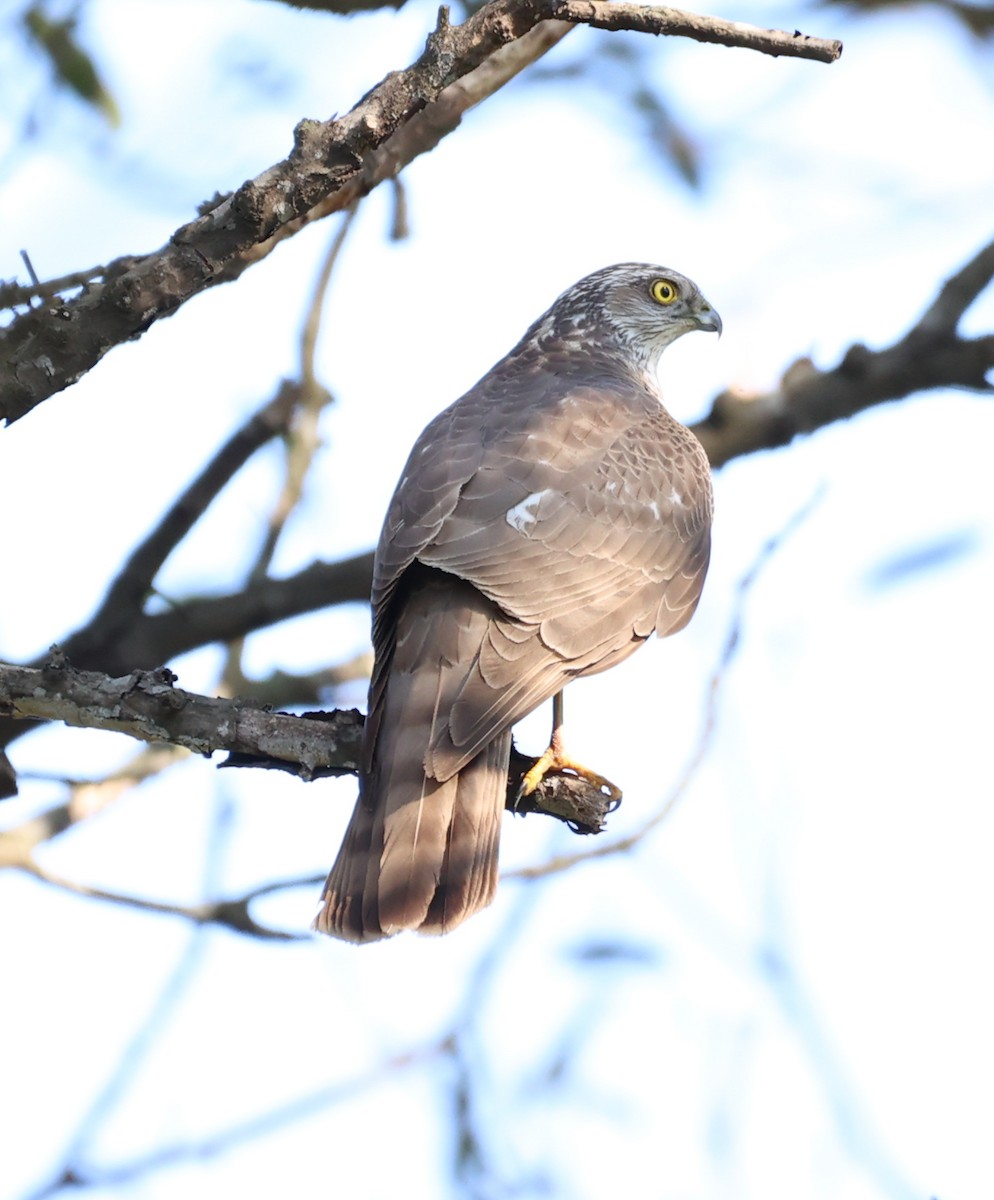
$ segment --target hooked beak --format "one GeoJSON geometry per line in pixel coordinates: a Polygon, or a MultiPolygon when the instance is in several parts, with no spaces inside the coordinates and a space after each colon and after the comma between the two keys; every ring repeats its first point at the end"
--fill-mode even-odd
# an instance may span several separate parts
{"type": "Polygon", "coordinates": [[[722,322],[720,317],[707,301],[701,298],[694,314],[697,326],[702,331],[716,332],[720,336],[722,332],[722,322]]]}

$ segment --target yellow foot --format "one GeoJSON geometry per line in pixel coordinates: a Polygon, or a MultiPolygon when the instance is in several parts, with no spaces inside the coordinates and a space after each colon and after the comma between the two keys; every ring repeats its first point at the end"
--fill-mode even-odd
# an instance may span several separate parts
{"type": "Polygon", "coordinates": [[[565,753],[558,739],[554,735],[552,743],[523,777],[517,793],[519,799],[532,793],[549,773],[568,772],[584,780],[606,794],[616,804],[622,799],[622,791],[608,779],[578,763],[565,753]]]}

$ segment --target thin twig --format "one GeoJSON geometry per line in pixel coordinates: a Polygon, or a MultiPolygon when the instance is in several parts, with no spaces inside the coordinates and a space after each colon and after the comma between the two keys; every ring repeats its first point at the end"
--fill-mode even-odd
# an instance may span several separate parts
{"type": "MultiPolygon", "coordinates": [[[[265,535],[249,575],[248,585],[257,584],[267,578],[281,536],[290,517],[302,498],[306,478],[320,445],[319,424],[322,411],[332,400],[332,394],[318,380],[313,366],[325,299],[333,271],[358,208],[357,200],[347,209],[324,258],[308,308],[301,336],[299,383],[284,383],[284,390],[292,392],[294,400],[285,439],[284,474],[283,484],[267,523],[265,535]]],[[[223,694],[236,695],[245,693],[247,683],[242,666],[244,636],[230,640],[220,684],[223,694]]]]}
{"type": "Polygon", "coordinates": [[[34,297],[39,296],[45,299],[84,285],[103,276],[108,269],[106,265],[98,265],[91,268],[73,272],[48,280],[40,280],[26,262],[32,281],[29,285],[20,284],[15,281],[5,281],[0,284],[0,309],[6,309],[24,305],[30,306],[30,302],[34,297]]]}
{"type": "Polygon", "coordinates": [[[324,876],[261,887],[234,899],[210,901],[192,905],[173,904],[111,891],[76,882],[47,870],[32,858],[17,865],[20,870],[51,886],[75,895],[155,914],[179,917],[198,925],[210,924],[224,927],[244,935],[264,940],[292,941],[309,940],[310,934],[273,929],[263,925],[253,918],[249,910],[251,902],[261,896],[277,889],[309,883],[315,886],[323,880],[324,876]]]}
{"type": "Polygon", "coordinates": [[[48,298],[44,296],[43,286],[37,275],[31,259],[27,251],[21,248],[20,256],[29,275],[32,285],[32,290],[36,293],[41,294],[43,299],[48,298]]]}
{"type": "Polygon", "coordinates": [[[256,581],[267,575],[280,537],[287,521],[301,499],[306,478],[320,444],[318,429],[320,414],[332,399],[331,393],[317,380],[314,362],[326,296],[333,272],[356,214],[359,202],[354,202],[346,211],[323,260],[308,308],[301,335],[300,350],[300,398],[286,440],[286,459],[283,486],[268,523],[267,535],[253,568],[251,578],[256,581]]]}
{"type": "Polygon", "coordinates": [[[58,836],[74,825],[103,811],[145,780],[188,758],[190,751],[175,745],[156,744],[144,747],[126,766],[98,780],[69,779],[39,772],[22,773],[21,778],[62,784],[69,792],[68,799],[34,815],[22,823],[0,831],[0,868],[23,866],[31,857],[35,847],[58,836]]]}
{"type": "Polygon", "coordinates": [[[415,1048],[388,1057],[369,1069],[350,1078],[324,1086],[242,1121],[223,1126],[205,1138],[173,1142],[105,1168],[91,1168],[72,1164],[63,1168],[62,1173],[28,1195],[24,1200],[50,1200],[69,1188],[119,1188],[165,1168],[188,1162],[201,1166],[205,1161],[245,1144],[257,1146],[261,1139],[277,1134],[286,1127],[298,1125],[308,1117],[327,1108],[349,1102],[399,1072],[415,1069],[450,1053],[448,1038],[442,1037],[415,1048]]]}
{"type": "MultiPolygon", "coordinates": [[[[146,1064],[148,1055],[157,1044],[163,1031],[196,977],[208,947],[204,935],[208,922],[195,920],[195,925],[178,960],[139,1028],[129,1041],[110,1076],[99,1090],[78,1125],[63,1156],[63,1162],[52,1178],[31,1195],[38,1200],[56,1195],[64,1189],[82,1187],[90,1174],[85,1165],[88,1150],[97,1141],[100,1129],[123,1102],[135,1078],[146,1064]]],[[[214,887],[230,825],[227,805],[222,801],[215,806],[204,858],[203,885],[206,891],[214,887]]],[[[74,893],[112,901],[147,911],[163,912],[169,909],[131,897],[120,897],[93,889],[82,891],[79,887],[42,871],[36,867],[30,872],[42,881],[74,893]]]]}
{"type": "Polygon", "coordinates": [[[622,30],[659,35],[686,37],[701,42],[752,50],[772,56],[788,56],[826,63],[837,61],[843,51],[841,41],[812,37],[801,33],[772,30],[672,8],[621,3],[607,0],[554,0],[550,16],[573,23],[582,23],[610,31],[622,30]]]}

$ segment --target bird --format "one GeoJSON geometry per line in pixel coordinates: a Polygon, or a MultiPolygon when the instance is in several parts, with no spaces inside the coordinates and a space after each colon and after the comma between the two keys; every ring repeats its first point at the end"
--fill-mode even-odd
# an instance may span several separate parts
{"type": "MultiPolygon", "coordinates": [[[[691,330],[722,332],[721,319],[694,282],[671,269],[644,263],[621,263],[594,271],[566,290],[479,382],[431,421],[414,444],[389,505],[375,555],[371,596],[374,659],[359,764],[359,795],[313,923],[316,931],[361,944],[406,931],[445,934],[492,901],[497,887],[499,836],[508,783],[512,726],[578,677],[596,674],[626,659],[653,634],[668,636],[686,626],[698,604],[709,562],[713,499],[709,462],[697,438],[664,408],[655,370],[664,347],[691,330]]],[[[543,771],[579,766],[565,755],[559,730],[523,789],[535,788],[543,771]]]]}

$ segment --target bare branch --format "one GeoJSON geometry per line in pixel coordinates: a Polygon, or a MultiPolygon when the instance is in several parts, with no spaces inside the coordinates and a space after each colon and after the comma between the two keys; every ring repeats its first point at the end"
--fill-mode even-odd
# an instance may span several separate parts
{"type": "Polygon", "coordinates": [[[856,343],[849,348],[836,368],[821,371],[808,359],[800,359],[787,369],[777,390],[762,395],[727,391],[716,397],[707,418],[693,426],[715,470],[735,457],[788,444],[799,434],[808,433],[877,405],[936,388],[955,387],[987,393],[994,392],[989,376],[994,369],[994,333],[976,338],[961,338],[955,331],[964,313],[994,277],[994,241],[947,281],[919,321],[896,344],[876,352],[856,343]]]}
{"type": "Polygon", "coordinates": [[[194,905],[179,905],[106,890],[75,882],[50,872],[30,858],[13,865],[49,885],[76,895],[156,914],[179,917],[199,925],[211,924],[227,928],[240,934],[264,940],[295,941],[308,940],[309,934],[273,929],[255,920],[250,911],[250,904],[260,896],[281,888],[301,886],[308,883],[318,884],[324,876],[306,880],[295,879],[286,883],[270,884],[254,889],[243,896],[224,900],[205,901],[194,905]]]}
{"type": "Polygon", "coordinates": [[[493,0],[460,25],[451,27],[443,17],[419,59],[407,69],[390,74],[343,117],[325,122],[303,121],[296,127],[293,152],[227,197],[208,204],[200,216],[174,233],[166,246],[151,254],[121,258],[111,264],[102,282],[85,286],[80,296],[30,310],[18,316],[0,336],[0,418],[13,423],[50,395],[71,385],[115,345],[140,335],[157,320],[172,313],[192,296],[231,277],[228,273],[246,254],[319,208],[326,212],[347,207],[370,181],[364,174],[370,157],[451,85],[481,65],[498,50],[520,39],[548,18],[683,36],[822,60],[838,56],[840,45],[665,9],[600,5],[597,0],[493,0]]]}
{"type": "MultiPolygon", "coordinates": [[[[320,383],[315,372],[314,361],[325,298],[334,268],[353,222],[358,206],[358,200],[348,208],[327,252],[308,309],[301,338],[299,383],[293,387],[296,400],[284,444],[284,475],[283,484],[269,517],[264,537],[249,575],[249,583],[257,583],[267,578],[279,541],[287,522],[303,496],[306,479],[321,444],[319,430],[321,414],[333,398],[331,392],[320,383]]],[[[244,645],[244,635],[230,640],[221,679],[221,689],[228,695],[240,695],[237,684],[244,681],[241,662],[244,645]]]]}
{"type": "MultiPolygon", "coordinates": [[[[251,700],[204,697],[175,687],[175,677],[169,670],[133,671],[120,679],[73,668],[61,651],[54,647],[46,664],[40,669],[0,664],[0,715],[15,720],[57,720],[71,726],[110,730],[147,742],[169,743],[206,756],[220,750],[230,754],[223,766],[280,769],[306,780],[356,772],[364,717],[355,710],[306,713],[300,716],[269,711],[251,700]]],[[[541,812],[570,824],[578,832],[595,832],[603,825],[603,814],[613,806],[611,800],[585,781],[566,775],[549,775],[524,804],[516,802],[516,792],[522,776],[537,760],[515,753],[509,775],[507,807],[518,813],[541,812]]],[[[21,838],[17,845],[30,849],[40,837],[21,838]]],[[[7,846],[6,858],[24,856],[7,846]]],[[[46,836],[52,836],[70,823],[68,818],[62,828],[52,827],[46,836]]]]}
{"type": "Polygon", "coordinates": [[[956,273],[947,280],[912,332],[913,335],[953,335],[965,313],[994,278],[994,240],[984,247],[956,273]]]}
{"type": "Polygon", "coordinates": [[[30,862],[33,850],[39,845],[59,835],[74,824],[69,804],[60,804],[9,829],[0,830],[0,869],[25,867],[30,862]]]}
{"type": "Polygon", "coordinates": [[[293,575],[280,579],[264,578],[235,593],[185,600],[164,613],[137,615],[132,625],[111,639],[85,628],[62,642],[71,659],[83,665],[96,665],[110,673],[125,672],[134,667],[147,668],[166,662],[190,649],[216,642],[224,642],[297,615],[348,602],[368,602],[372,571],[371,551],[336,563],[316,562],[293,575]]]}
{"type": "Polygon", "coordinates": [[[277,2],[293,8],[341,14],[370,11],[389,7],[395,9],[399,9],[403,6],[404,0],[275,0],[277,2]]]}
{"type": "Polygon", "coordinates": [[[304,705],[319,705],[331,690],[344,684],[369,679],[373,664],[372,650],[368,649],[348,660],[322,667],[308,673],[294,673],[277,669],[264,676],[246,676],[237,662],[228,664],[224,673],[225,694],[235,696],[249,695],[265,706],[276,709],[304,705]]]}
{"type": "Polygon", "coordinates": [[[164,1168],[191,1162],[201,1166],[205,1161],[245,1144],[258,1146],[260,1140],[329,1107],[348,1102],[400,1072],[415,1069],[433,1060],[452,1055],[451,1037],[447,1035],[434,1041],[390,1056],[359,1074],[312,1090],[269,1110],[219,1128],[210,1135],[198,1140],[182,1140],[167,1144],[105,1168],[95,1167],[86,1162],[76,1163],[83,1156],[78,1150],[53,1177],[27,1196],[24,1200],[52,1200],[70,1188],[119,1189],[164,1168]]]}
{"type": "Polygon", "coordinates": [[[305,779],[320,773],[347,773],[356,769],[361,718],[356,712],[329,714],[308,718],[269,712],[245,700],[225,700],[199,696],[174,687],[172,673],[165,669],[150,672],[136,671],[119,679],[72,668],[61,653],[55,650],[42,670],[0,665],[0,713],[15,718],[58,720],[70,725],[116,731],[144,741],[172,743],[204,755],[220,750],[291,763],[305,779]]]}
{"type": "Polygon", "coordinates": [[[294,235],[309,224],[347,207],[368,194],[384,181],[394,180],[400,171],[417,157],[434,149],[444,137],[458,128],[464,113],[487,98],[559,42],[574,26],[558,21],[543,21],[521,38],[502,47],[458,81],[445,87],[437,98],[415,114],[380,146],[366,157],[361,172],[350,182],[305,213],[275,230],[271,236],[247,248],[229,261],[215,280],[215,284],[233,280],[254,263],[266,257],[282,241],[294,235]]]}
{"type": "Polygon", "coordinates": [[[123,797],[129,790],[173,765],[189,758],[190,751],[180,746],[157,743],[144,745],[128,764],[101,779],[85,780],[30,773],[26,777],[60,783],[69,792],[67,800],[33,816],[20,824],[0,830],[0,867],[25,867],[31,864],[36,847],[66,831],[70,827],[103,811],[123,797]]]}
{"type": "Polygon", "coordinates": [[[842,53],[842,42],[811,37],[798,31],[788,32],[764,29],[747,24],[671,8],[611,2],[607,0],[557,0],[550,15],[572,23],[585,23],[597,28],[613,31],[624,30],[659,35],[687,37],[697,41],[753,50],[773,56],[789,56],[827,63],[835,62],[842,53]]]}
{"type": "MultiPolygon", "coordinates": [[[[235,593],[186,601],[156,615],[132,610],[129,620],[121,620],[109,609],[105,621],[92,621],[62,641],[64,654],[79,667],[103,671],[108,675],[127,675],[132,671],[153,669],[192,648],[218,642],[226,642],[287,618],[342,603],[368,601],[372,572],[371,551],[337,563],[317,562],[285,579],[264,578],[235,593]]],[[[31,721],[6,717],[0,701],[0,746],[6,746],[30,729],[31,721]]],[[[0,799],[17,793],[15,774],[6,757],[0,754],[0,799]]],[[[29,665],[42,668],[47,659],[42,656],[29,665]]]]}
{"type": "Polygon", "coordinates": [[[6,753],[0,751],[0,800],[17,794],[17,788],[16,773],[6,753]]]}

